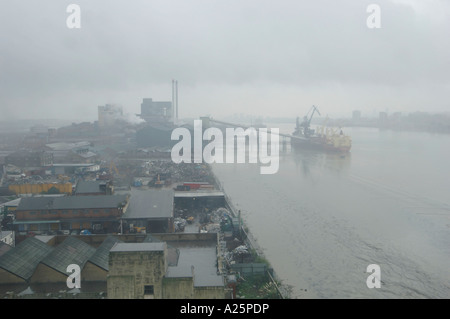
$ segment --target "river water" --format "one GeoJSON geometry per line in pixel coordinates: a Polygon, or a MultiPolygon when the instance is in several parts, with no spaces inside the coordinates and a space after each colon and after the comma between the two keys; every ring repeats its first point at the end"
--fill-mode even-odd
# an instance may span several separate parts
{"type": "MultiPolygon", "coordinates": [[[[450,298],[450,136],[416,132],[381,131],[373,128],[346,128],[345,133],[351,135],[353,143],[350,155],[343,157],[336,155],[317,152],[288,150],[281,153],[278,173],[271,175],[261,175],[258,164],[213,164],[213,170],[236,207],[241,210],[242,217],[280,279],[292,287],[292,298],[450,298]],[[381,287],[369,289],[366,282],[371,273],[367,272],[367,267],[372,264],[380,265],[381,287]]],[[[292,125],[272,124],[267,127],[278,127],[281,132],[292,133],[292,125]]]]}

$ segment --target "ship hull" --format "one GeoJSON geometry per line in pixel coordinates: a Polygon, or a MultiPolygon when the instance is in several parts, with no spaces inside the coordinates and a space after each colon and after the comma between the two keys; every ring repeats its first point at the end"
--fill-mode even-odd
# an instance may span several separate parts
{"type": "Polygon", "coordinates": [[[351,145],[340,145],[336,146],[326,140],[326,139],[318,137],[312,137],[308,138],[297,139],[293,138],[291,140],[291,146],[295,148],[300,150],[302,149],[315,150],[329,152],[342,153],[346,153],[350,152],[351,145]]]}

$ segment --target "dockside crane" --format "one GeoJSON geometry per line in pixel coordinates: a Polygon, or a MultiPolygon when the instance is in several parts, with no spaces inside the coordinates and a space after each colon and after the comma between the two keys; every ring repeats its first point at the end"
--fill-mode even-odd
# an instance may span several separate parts
{"type": "Polygon", "coordinates": [[[303,133],[305,137],[308,137],[314,134],[314,130],[310,129],[310,124],[314,114],[316,111],[319,115],[320,116],[321,115],[317,107],[313,105],[306,115],[304,116],[303,121],[300,125],[297,117],[297,127],[301,126],[302,128],[303,126],[303,133]],[[311,114],[308,120],[308,114],[311,113],[311,114]]]}

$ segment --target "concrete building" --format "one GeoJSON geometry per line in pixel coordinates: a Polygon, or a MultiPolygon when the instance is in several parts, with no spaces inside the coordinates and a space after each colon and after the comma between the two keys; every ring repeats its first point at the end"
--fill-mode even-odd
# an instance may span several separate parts
{"type": "Polygon", "coordinates": [[[166,272],[167,266],[166,243],[121,243],[117,244],[110,250],[109,261],[109,272],[107,278],[107,288],[108,298],[113,299],[152,299],[156,298],[160,300],[163,296],[162,291],[162,279],[166,272]]]}
{"type": "Polygon", "coordinates": [[[144,98],[141,104],[141,112],[140,117],[149,123],[163,123],[172,121],[173,111],[172,106],[172,102],[168,101],[153,101],[152,98],[144,98]]]}
{"type": "Polygon", "coordinates": [[[225,287],[223,277],[217,274],[216,264],[217,260],[217,255],[215,246],[200,247],[196,245],[183,243],[178,248],[175,242],[171,243],[180,250],[180,255],[177,264],[171,266],[167,263],[168,248],[165,242],[153,242],[151,243],[127,243],[117,244],[111,249],[109,259],[109,272],[107,279],[108,298],[115,299],[219,299],[225,298],[225,287]]]}
{"type": "Polygon", "coordinates": [[[108,298],[114,299],[141,298],[170,299],[225,298],[227,294],[223,276],[218,273],[220,250],[217,246],[217,234],[210,233],[200,234],[189,234],[121,235],[67,236],[43,236],[29,237],[0,255],[0,295],[8,291],[20,292],[29,287],[40,297],[45,298],[47,292],[57,292],[66,288],[66,280],[71,273],[67,272],[67,265],[78,264],[81,270],[81,285],[80,292],[107,292],[108,298]]]}

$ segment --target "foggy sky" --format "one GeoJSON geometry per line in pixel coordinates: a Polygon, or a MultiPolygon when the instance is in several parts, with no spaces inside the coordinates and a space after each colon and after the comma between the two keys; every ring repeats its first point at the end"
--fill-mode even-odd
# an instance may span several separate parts
{"type": "Polygon", "coordinates": [[[396,1],[392,0],[289,1],[261,0],[135,0],[131,1],[81,0],[63,1],[59,0],[17,1],[0,0],[0,121],[17,118],[61,118],[93,121],[97,119],[97,106],[109,103],[121,104],[126,112],[139,113],[142,97],[171,101],[171,80],[178,79],[180,117],[210,115],[216,118],[235,113],[293,117],[305,114],[314,103],[323,114],[351,116],[351,110],[360,109],[363,115],[373,115],[380,111],[424,112],[450,112],[449,94],[450,90],[450,2],[443,0],[396,1]],[[70,29],[66,27],[67,7],[71,2],[81,6],[81,29],[70,29]],[[381,7],[381,29],[368,29],[366,7],[373,2],[381,7]]]}

